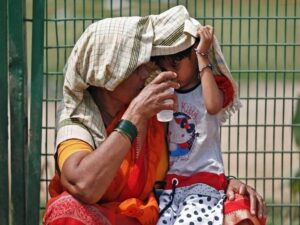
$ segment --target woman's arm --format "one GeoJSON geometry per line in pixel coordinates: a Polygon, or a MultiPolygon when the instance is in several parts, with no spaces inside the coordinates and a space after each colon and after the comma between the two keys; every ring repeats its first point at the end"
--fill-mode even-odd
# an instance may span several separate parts
{"type": "Polygon", "coordinates": [[[91,153],[84,151],[75,153],[68,157],[64,163],[61,172],[61,180],[62,184],[73,196],[87,203],[96,203],[103,195],[117,172],[131,145],[130,140],[117,132],[112,132],[106,140],[96,149],[91,153]]]}
{"type": "MultiPolygon", "coordinates": [[[[131,146],[131,143],[128,137],[118,132],[112,132],[101,145],[96,148],[93,152],[78,152],[73,154],[66,159],[61,170],[61,181],[64,187],[74,196],[87,203],[95,203],[100,200],[103,195],[106,191],[116,174],[127,153],[131,146]]],[[[168,93],[163,94],[163,91],[171,87],[178,88],[178,84],[174,82],[165,82],[163,81],[175,79],[176,74],[169,72],[162,73],[146,87],[141,92],[138,96],[134,98],[125,112],[122,118],[131,121],[136,127],[138,131],[145,131],[146,129],[148,119],[155,115],[159,111],[163,109],[176,109],[176,95],[168,93]],[[174,104],[165,105],[163,100],[167,98],[174,98],[174,104]]]]}

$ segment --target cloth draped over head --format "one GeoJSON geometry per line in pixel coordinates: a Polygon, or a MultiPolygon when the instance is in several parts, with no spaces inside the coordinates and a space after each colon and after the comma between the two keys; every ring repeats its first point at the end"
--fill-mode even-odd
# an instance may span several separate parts
{"type": "MultiPolygon", "coordinates": [[[[65,79],[63,89],[63,100],[59,110],[57,137],[56,143],[57,145],[63,141],[72,138],[78,138],[85,141],[95,148],[105,139],[106,133],[101,114],[98,108],[87,90],[89,86],[101,87],[106,89],[112,91],[136,69],[139,65],[149,62],[151,56],[175,54],[192,46],[195,42],[197,35],[197,29],[201,26],[199,22],[189,16],[188,12],[184,6],[176,6],[160,14],[141,17],[128,17],[108,18],[91,24],[83,33],[75,45],[70,55],[64,70],[65,79]]],[[[225,75],[231,80],[236,92],[236,86],[232,78],[216,38],[208,56],[214,65],[215,72],[225,75]]],[[[224,110],[228,111],[233,110],[239,107],[240,103],[236,93],[232,104],[224,110]]]]}

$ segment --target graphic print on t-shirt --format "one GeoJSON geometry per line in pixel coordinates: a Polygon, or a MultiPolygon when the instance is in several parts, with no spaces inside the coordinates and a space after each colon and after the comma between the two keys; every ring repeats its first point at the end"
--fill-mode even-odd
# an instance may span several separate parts
{"type": "Polygon", "coordinates": [[[170,123],[169,132],[170,156],[173,157],[178,157],[187,155],[191,149],[192,146],[195,138],[195,123],[193,119],[188,115],[182,112],[175,112],[174,115],[174,119],[172,123],[170,123]]]}

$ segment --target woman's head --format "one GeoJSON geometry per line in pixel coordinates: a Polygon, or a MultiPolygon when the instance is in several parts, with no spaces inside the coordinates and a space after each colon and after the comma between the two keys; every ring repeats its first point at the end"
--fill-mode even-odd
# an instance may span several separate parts
{"type": "Polygon", "coordinates": [[[89,90],[90,93],[94,99],[95,100],[101,98],[99,95],[103,94],[104,91],[109,98],[109,99],[115,103],[119,104],[119,108],[129,104],[132,100],[134,98],[138,95],[143,88],[144,88],[146,79],[149,77],[149,73],[146,68],[145,65],[141,65],[135,70],[123,81],[112,91],[107,90],[103,88],[98,87],[90,87],[89,90]]]}
{"type": "Polygon", "coordinates": [[[68,60],[64,73],[65,77],[63,99],[63,105],[58,123],[63,123],[64,120],[71,118],[80,118],[83,124],[92,130],[96,143],[100,143],[105,132],[103,126],[96,124],[101,124],[101,114],[98,108],[90,98],[86,91],[89,86],[93,86],[105,90],[108,92],[115,90],[114,94],[120,102],[125,103],[137,95],[143,86],[144,77],[130,77],[141,73],[141,68],[139,66],[150,61],[150,56],[159,55],[172,54],[180,51],[192,45],[195,40],[198,22],[190,17],[188,12],[184,6],[176,6],[158,15],[151,15],[143,17],[124,17],[104,19],[90,25],[85,31],[75,45],[68,60]],[[90,118],[93,118],[93,124],[90,123],[90,118]],[[121,93],[122,88],[125,92],[121,93]],[[192,35],[185,35],[187,33],[192,35]]]}
{"type": "Polygon", "coordinates": [[[113,92],[111,92],[113,97],[116,98],[125,104],[129,104],[133,98],[137,96],[142,89],[144,88],[146,79],[149,77],[149,73],[146,68],[145,65],[141,65],[128,76],[128,78],[123,81],[117,86],[113,92]]]}

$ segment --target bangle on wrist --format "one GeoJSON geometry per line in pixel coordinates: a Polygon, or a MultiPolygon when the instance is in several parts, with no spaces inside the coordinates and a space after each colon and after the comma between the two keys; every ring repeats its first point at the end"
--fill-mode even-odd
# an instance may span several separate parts
{"type": "Polygon", "coordinates": [[[131,143],[134,141],[137,135],[137,129],[136,127],[131,121],[127,120],[120,120],[120,121],[114,129],[114,131],[116,131],[126,136],[127,136],[131,143]]]}
{"type": "Polygon", "coordinates": [[[194,48],[195,51],[197,55],[204,56],[202,57],[208,58],[208,52],[201,52],[196,48],[194,48]]]}
{"type": "Polygon", "coordinates": [[[212,70],[213,68],[213,67],[210,63],[208,64],[207,64],[200,68],[199,71],[200,77],[201,75],[201,74],[204,70],[208,68],[212,70]]]}

